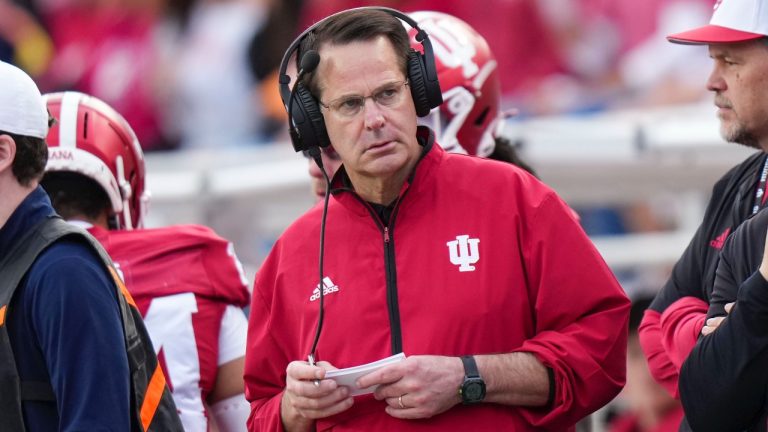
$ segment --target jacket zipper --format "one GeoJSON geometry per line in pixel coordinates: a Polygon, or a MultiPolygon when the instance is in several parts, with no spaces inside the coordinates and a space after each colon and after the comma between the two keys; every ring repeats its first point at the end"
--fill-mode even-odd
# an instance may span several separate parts
{"type": "Polygon", "coordinates": [[[364,200],[353,192],[353,196],[363,204],[368,210],[383,236],[387,305],[390,323],[391,343],[392,355],[402,352],[402,337],[398,297],[395,257],[394,240],[390,232],[394,228],[394,224],[398,203],[390,216],[390,226],[385,226],[372,207],[364,200]]]}
{"type": "MultiPolygon", "coordinates": [[[[392,355],[397,354],[403,351],[402,335],[398,296],[396,267],[395,258],[394,235],[389,233],[394,230],[394,225],[399,208],[399,204],[405,197],[410,189],[410,186],[399,196],[390,216],[388,226],[384,225],[382,220],[378,216],[374,209],[351,188],[344,189],[348,191],[367,208],[383,235],[387,301],[388,312],[390,321],[391,343],[392,355]]],[[[431,148],[431,141],[426,147],[427,149],[431,148]]],[[[421,153],[423,158],[425,153],[421,153]]]]}
{"type": "MultiPolygon", "coordinates": [[[[387,301],[390,322],[391,334],[391,347],[393,355],[402,352],[402,339],[397,286],[394,245],[390,236],[389,227],[384,226],[384,238],[385,264],[386,275],[387,301]]],[[[391,217],[390,223],[394,223],[394,217],[391,217]]]]}

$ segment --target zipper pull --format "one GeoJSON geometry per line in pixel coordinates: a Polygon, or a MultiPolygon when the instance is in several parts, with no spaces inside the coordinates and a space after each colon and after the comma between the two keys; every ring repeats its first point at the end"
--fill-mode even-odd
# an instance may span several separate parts
{"type": "Polygon", "coordinates": [[[390,239],[388,227],[384,227],[384,241],[385,243],[389,243],[390,241],[390,239]]]}

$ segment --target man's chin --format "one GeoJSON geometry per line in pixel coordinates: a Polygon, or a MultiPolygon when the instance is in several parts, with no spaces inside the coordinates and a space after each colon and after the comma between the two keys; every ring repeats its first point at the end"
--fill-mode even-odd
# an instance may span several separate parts
{"type": "Polygon", "coordinates": [[[720,132],[722,137],[725,141],[742,145],[751,148],[761,150],[766,150],[761,148],[757,139],[752,133],[742,128],[728,128],[724,125],[723,125],[720,132]]]}

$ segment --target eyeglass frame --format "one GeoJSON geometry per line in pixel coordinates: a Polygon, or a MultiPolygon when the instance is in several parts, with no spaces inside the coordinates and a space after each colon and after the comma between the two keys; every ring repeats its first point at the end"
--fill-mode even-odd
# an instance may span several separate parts
{"type": "Polygon", "coordinates": [[[396,81],[384,84],[372,92],[372,94],[366,96],[360,95],[356,95],[342,96],[333,100],[328,102],[327,104],[318,99],[318,104],[324,108],[344,119],[348,120],[354,118],[364,110],[365,106],[365,100],[370,99],[381,108],[390,108],[394,107],[403,101],[402,95],[405,93],[402,87],[406,87],[410,84],[407,78],[401,81],[396,81]],[[401,96],[400,100],[390,105],[382,104],[377,100],[383,91],[396,89],[401,96]],[[348,115],[342,114],[339,109],[340,104],[350,100],[363,100],[355,114],[348,115]]]}

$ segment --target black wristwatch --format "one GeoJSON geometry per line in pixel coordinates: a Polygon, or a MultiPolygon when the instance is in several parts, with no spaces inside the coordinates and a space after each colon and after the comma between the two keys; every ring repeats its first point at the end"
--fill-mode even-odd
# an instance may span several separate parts
{"type": "Polygon", "coordinates": [[[459,389],[459,394],[464,405],[480,403],[485,398],[486,392],[486,386],[484,381],[479,374],[476,362],[473,356],[462,356],[461,358],[465,372],[464,380],[459,389]]]}

